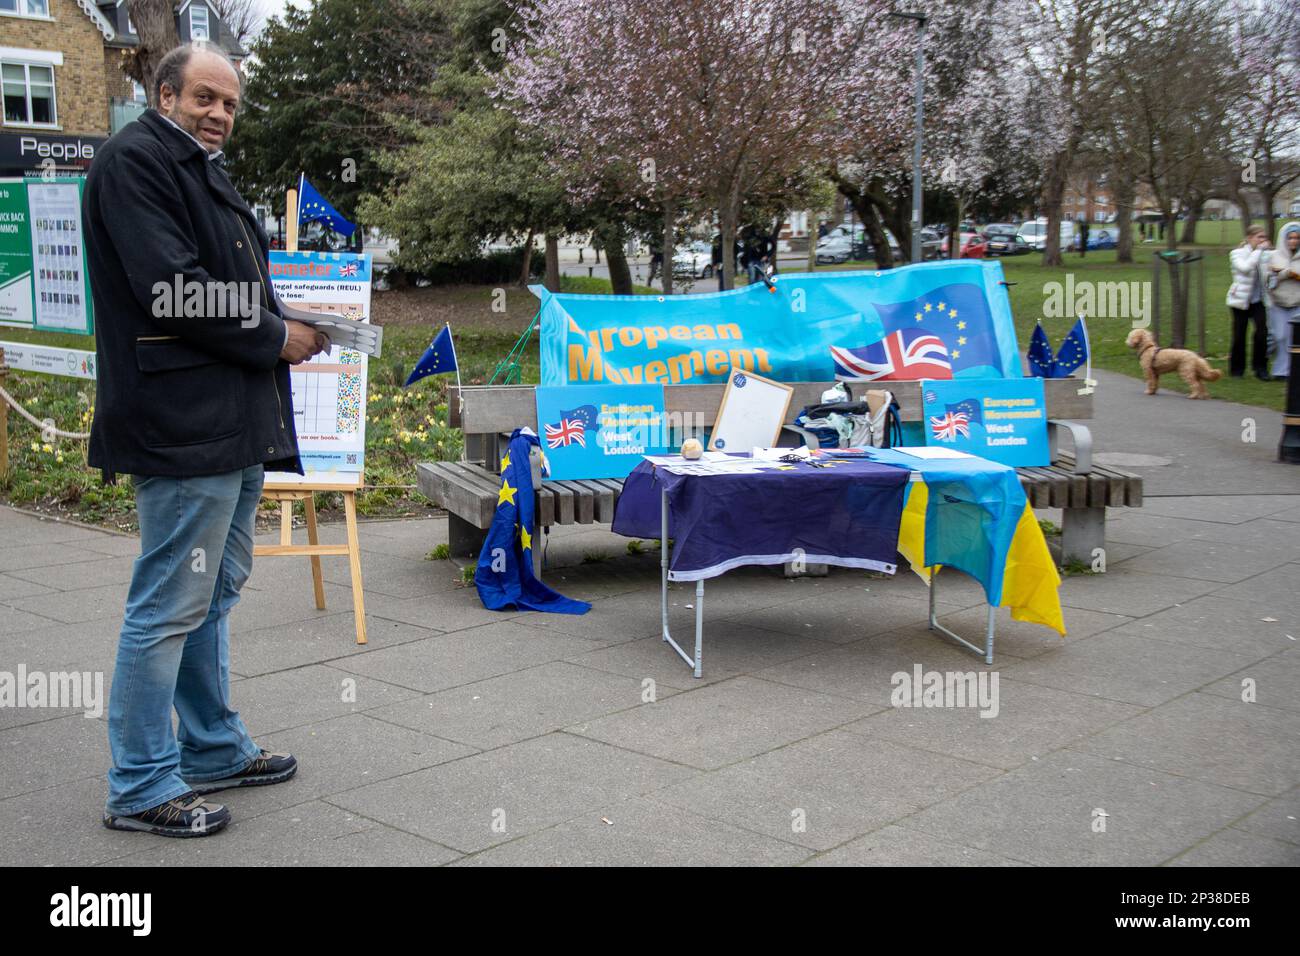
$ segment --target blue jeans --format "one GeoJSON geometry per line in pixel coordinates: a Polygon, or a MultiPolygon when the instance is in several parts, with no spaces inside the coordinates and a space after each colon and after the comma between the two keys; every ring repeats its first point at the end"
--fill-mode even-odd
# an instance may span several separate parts
{"type": "Polygon", "coordinates": [[[181,795],[192,789],[186,782],[203,782],[230,776],[247,767],[260,753],[229,701],[229,616],[251,571],[254,521],[263,483],[262,465],[223,474],[195,478],[133,477],[143,550],[135,562],[119,643],[108,712],[112,768],[108,775],[108,813],[131,816],[181,795]],[[172,708],[179,716],[179,734],[173,733],[172,708]]]}

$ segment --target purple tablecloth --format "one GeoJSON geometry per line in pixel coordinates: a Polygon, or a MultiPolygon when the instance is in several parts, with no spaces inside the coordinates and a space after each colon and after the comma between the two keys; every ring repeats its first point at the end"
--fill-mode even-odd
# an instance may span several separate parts
{"type": "Polygon", "coordinates": [[[628,537],[658,539],[661,535],[661,491],[666,488],[670,505],[670,537],[674,539],[669,579],[688,582],[713,577],[741,565],[780,564],[800,558],[807,562],[895,572],[898,534],[909,470],[867,461],[843,461],[822,469],[799,463],[790,470],[768,469],[756,474],[690,476],[673,474],[644,461],[626,479],[611,529],[628,537]]]}

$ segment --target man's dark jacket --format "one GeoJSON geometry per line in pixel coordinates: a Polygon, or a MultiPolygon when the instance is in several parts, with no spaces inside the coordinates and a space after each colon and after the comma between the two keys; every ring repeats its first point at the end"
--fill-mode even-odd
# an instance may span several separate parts
{"type": "Polygon", "coordinates": [[[263,463],[268,469],[300,472],[288,364],[279,358],[286,332],[267,270],[268,238],[228,178],[193,138],[150,110],[112,137],[96,156],[87,177],[83,208],[97,339],[97,398],[88,459],[111,481],[118,474],[180,477],[219,474],[263,463]],[[204,308],[201,315],[187,317],[173,291],[179,283],[201,283],[206,304],[209,283],[243,283],[257,298],[246,307],[204,308]]]}

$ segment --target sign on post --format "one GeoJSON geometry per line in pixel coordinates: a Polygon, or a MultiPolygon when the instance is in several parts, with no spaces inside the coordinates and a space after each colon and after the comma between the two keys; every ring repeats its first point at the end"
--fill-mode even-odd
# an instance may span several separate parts
{"type": "Polygon", "coordinates": [[[0,326],[90,335],[93,331],[93,309],[86,263],[81,201],[84,180],[79,178],[50,179],[0,180],[0,326]]]}

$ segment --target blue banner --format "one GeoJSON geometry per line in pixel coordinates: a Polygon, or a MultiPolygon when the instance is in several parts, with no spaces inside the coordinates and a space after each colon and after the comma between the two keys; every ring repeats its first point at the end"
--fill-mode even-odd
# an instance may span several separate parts
{"type": "Polygon", "coordinates": [[[535,390],[539,437],[550,466],[550,479],[555,480],[625,478],[645,456],[667,453],[668,432],[662,385],[621,386],[588,385],[583,386],[539,387],[535,390]]]}
{"type": "Polygon", "coordinates": [[[926,445],[951,448],[1014,467],[1034,467],[1050,465],[1043,380],[1039,378],[1010,379],[926,381],[923,392],[926,445]]]}
{"type": "MultiPolygon", "coordinates": [[[[864,350],[905,330],[920,330],[939,340],[953,379],[1021,377],[1019,351],[1001,264],[997,261],[959,260],[919,264],[885,271],[832,272],[778,275],[772,293],[761,282],[728,292],[673,296],[552,294],[541,286],[529,287],[540,299],[541,385],[586,384],[696,384],[725,382],[731,369],[752,371],[780,381],[832,381],[837,369],[830,350],[864,350]]],[[[921,377],[902,373],[879,372],[879,377],[921,377]]]]}

